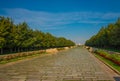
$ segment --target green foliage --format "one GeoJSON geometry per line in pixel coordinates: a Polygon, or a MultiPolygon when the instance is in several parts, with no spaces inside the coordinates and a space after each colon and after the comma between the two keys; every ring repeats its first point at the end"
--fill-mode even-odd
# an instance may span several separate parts
{"type": "Polygon", "coordinates": [[[93,36],[88,40],[86,41],[85,45],[90,46],[102,48],[111,48],[120,49],[120,19],[118,19],[116,23],[112,24],[110,24],[106,27],[102,27],[97,34],[93,36]]]}
{"type": "Polygon", "coordinates": [[[76,44],[70,40],[65,39],[67,38],[61,37],[56,37],[52,35],[49,33],[45,33],[38,30],[33,30],[28,26],[26,22],[21,23],[17,24],[17,25],[13,23],[13,21],[9,18],[7,18],[0,16],[0,47],[1,53],[8,52],[8,53],[11,52],[11,53],[14,52],[25,51],[34,50],[45,48],[61,47],[69,46],[73,46],[76,44]]]}

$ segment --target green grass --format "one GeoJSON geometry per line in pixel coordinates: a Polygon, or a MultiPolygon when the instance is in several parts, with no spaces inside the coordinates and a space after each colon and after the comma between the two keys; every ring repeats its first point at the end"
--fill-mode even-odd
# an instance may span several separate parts
{"type": "Polygon", "coordinates": [[[107,64],[108,64],[118,71],[120,72],[120,66],[109,60],[97,54],[94,54],[95,56],[107,64]]]}

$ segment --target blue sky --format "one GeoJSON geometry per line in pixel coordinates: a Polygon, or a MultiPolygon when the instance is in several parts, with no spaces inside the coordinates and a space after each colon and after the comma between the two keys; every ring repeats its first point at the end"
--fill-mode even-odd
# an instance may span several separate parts
{"type": "Polygon", "coordinates": [[[84,44],[84,42],[88,39],[93,35],[97,33],[102,26],[106,26],[110,23],[114,23],[120,16],[120,0],[0,0],[0,15],[2,16],[6,16],[12,18],[16,24],[21,22],[26,21],[32,29],[36,29],[40,30],[44,32],[49,32],[54,35],[58,37],[65,37],[74,41],[74,42],[84,44]]]}

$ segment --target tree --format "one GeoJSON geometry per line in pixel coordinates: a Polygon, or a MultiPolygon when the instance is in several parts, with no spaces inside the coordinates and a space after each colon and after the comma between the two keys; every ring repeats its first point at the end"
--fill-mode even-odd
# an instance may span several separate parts
{"type": "Polygon", "coordinates": [[[1,53],[3,52],[2,48],[11,48],[13,43],[13,39],[11,33],[12,35],[13,24],[12,20],[9,18],[1,17],[0,15],[0,37],[1,45],[0,43],[1,53]]]}
{"type": "Polygon", "coordinates": [[[42,42],[43,42],[44,37],[44,33],[38,30],[35,30],[33,33],[33,38],[34,44],[33,42],[33,47],[38,48],[42,48],[43,46],[42,42]]]}
{"type": "Polygon", "coordinates": [[[7,17],[7,18],[0,16],[0,49],[1,55],[4,51],[4,50],[8,52],[12,52],[15,51],[16,53],[18,48],[18,52],[23,51],[28,51],[32,48],[38,49],[43,48],[47,48],[56,47],[71,46],[75,44],[70,40],[66,40],[68,39],[61,37],[62,38],[58,38],[49,33],[45,33],[41,31],[37,30],[32,30],[28,25],[26,22],[21,23],[17,24],[14,24],[12,20],[13,19],[11,19],[7,17]]]}
{"type": "Polygon", "coordinates": [[[116,48],[120,48],[119,45],[120,47],[120,19],[118,19],[118,20],[115,24],[113,29],[112,30],[110,35],[111,35],[110,41],[111,45],[115,47],[116,48]]]}
{"type": "Polygon", "coordinates": [[[91,37],[90,39],[86,41],[85,45],[98,47],[105,48],[105,47],[110,48],[115,48],[120,49],[120,19],[118,19],[116,23],[112,24],[110,24],[106,27],[102,27],[96,35],[91,37]]]}

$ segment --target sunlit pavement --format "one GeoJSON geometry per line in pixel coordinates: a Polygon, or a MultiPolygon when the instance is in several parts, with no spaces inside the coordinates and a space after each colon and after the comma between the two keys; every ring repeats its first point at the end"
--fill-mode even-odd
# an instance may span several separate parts
{"type": "Polygon", "coordinates": [[[114,77],[119,77],[118,75],[109,68],[106,66],[85,49],[83,48],[76,48],[72,49],[55,54],[40,56],[39,57],[27,60],[26,60],[12,64],[6,65],[8,66],[2,67],[5,65],[1,65],[0,68],[0,81],[113,81],[115,80],[114,77]]]}

